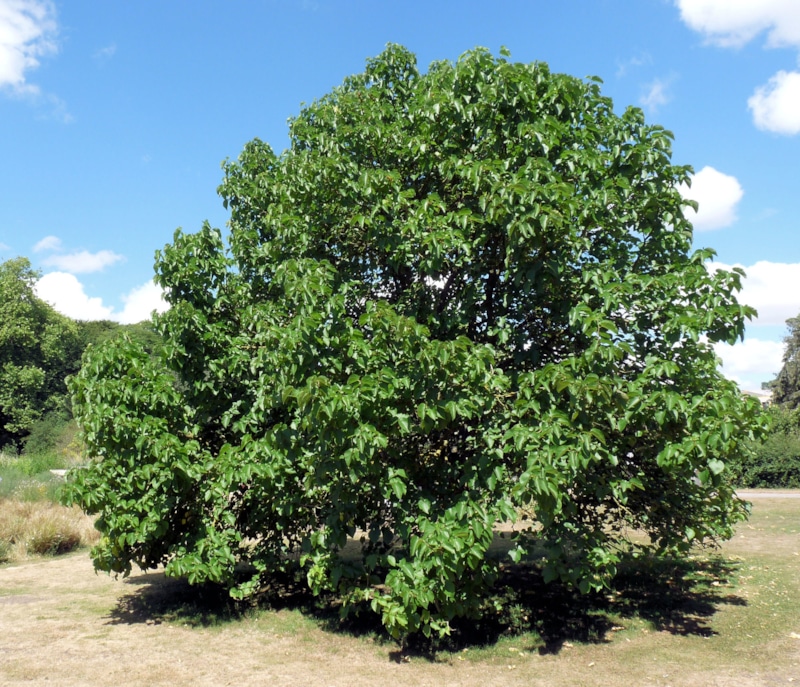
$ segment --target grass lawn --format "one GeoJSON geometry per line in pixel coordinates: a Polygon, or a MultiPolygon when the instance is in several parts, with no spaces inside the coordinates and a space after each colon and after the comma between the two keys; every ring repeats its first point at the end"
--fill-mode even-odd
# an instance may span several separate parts
{"type": "Polygon", "coordinates": [[[283,588],[284,596],[267,606],[240,611],[208,591],[203,594],[159,573],[136,574],[123,581],[95,574],[85,551],[58,558],[36,558],[0,567],[0,684],[17,685],[348,685],[558,685],[675,686],[800,684],[800,499],[754,497],[752,520],[739,526],[735,537],[717,552],[698,552],[689,562],[628,567],[608,594],[578,597],[554,586],[544,586],[533,571],[510,571],[506,619],[518,629],[516,635],[490,618],[464,632],[450,648],[401,653],[371,625],[340,625],[329,609],[320,608],[301,589],[283,588]]]}

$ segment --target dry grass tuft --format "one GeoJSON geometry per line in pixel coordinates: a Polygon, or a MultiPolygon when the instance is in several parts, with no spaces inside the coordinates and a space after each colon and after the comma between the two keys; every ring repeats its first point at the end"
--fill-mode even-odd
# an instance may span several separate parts
{"type": "Polygon", "coordinates": [[[28,501],[16,499],[0,499],[0,562],[23,559],[31,555],[55,555],[69,552],[83,546],[89,546],[98,540],[100,534],[94,529],[92,519],[81,512],[77,507],[69,508],[47,501],[28,501]]]}

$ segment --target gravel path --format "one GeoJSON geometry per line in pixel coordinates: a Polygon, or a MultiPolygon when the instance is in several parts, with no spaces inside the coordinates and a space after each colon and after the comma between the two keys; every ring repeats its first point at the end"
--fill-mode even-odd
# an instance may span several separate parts
{"type": "Polygon", "coordinates": [[[766,489],[762,490],[745,490],[737,492],[737,496],[746,500],[766,498],[796,499],[800,498],[800,490],[771,490],[766,489]]]}

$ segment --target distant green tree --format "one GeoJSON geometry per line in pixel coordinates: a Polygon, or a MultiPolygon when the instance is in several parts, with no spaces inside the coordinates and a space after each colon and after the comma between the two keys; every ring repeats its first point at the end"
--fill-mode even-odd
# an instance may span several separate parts
{"type": "Polygon", "coordinates": [[[774,404],[764,411],[770,422],[769,434],[761,441],[752,442],[751,450],[741,455],[739,459],[730,465],[729,477],[732,483],[739,487],[760,488],[800,488],[800,406],[790,410],[787,406],[774,404]]]}
{"type": "MultiPolygon", "coordinates": [[[[139,346],[120,339],[92,350],[70,388],[92,462],[68,484],[67,499],[98,515],[103,538],[92,554],[98,569],[121,572],[164,565],[168,575],[225,584],[236,597],[252,593],[298,560],[313,591],[336,590],[344,612],[371,607],[393,635],[448,631],[451,618],[480,615],[500,563],[488,553],[496,523],[533,511],[546,555],[544,579],[565,581],[585,591],[601,587],[631,546],[659,553],[688,551],[693,543],[728,537],[745,512],[723,473],[761,428],[760,406],[719,373],[713,342],[736,342],[754,311],[736,302],[743,272],[705,269],[712,250],[692,251],[692,227],[684,216],[680,186],[690,180],[690,168],[671,164],[671,135],[632,107],[619,116],[596,82],[551,73],[544,64],[515,64],[479,49],[420,74],[411,52],[394,45],[290,122],[291,149],[280,155],[256,139],[226,168],[221,193],[232,214],[229,251],[218,230],[181,233],[157,257],[157,279],[172,307],[156,320],[165,341],[162,358],[154,360],[139,346]],[[351,537],[361,539],[359,560],[338,555],[351,537]],[[627,538],[632,531],[648,533],[647,541],[627,538]]],[[[528,544],[519,538],[511,556],[518,561],[528,544]]]]}
{"type": "Polygon", "coordinates": [[[773,403],[790,408],[800,408],[800,315],[786,320],[789,331],[784,339],[785,349],[783,359],[783,366],[775,378],[766,385],[772,392],[773,403]]]}
{"type": "Polygon", "coordinates": [[[143,347],[148,353],[154,355],[159,352],[163,344],[163,340],[155,330],[153,322],[148,320],[132,324],[122,324],[109,320],[98,320],[94,321],[77,321],[83,349],[90,345],[99,345],[117,337],[126,336],[143,347]]]}
{"type": "Polygon", "coordinates": [[[38,276],[26,258],[16,258],[0,264],[0,447],[10,444],[19,447],[35,422],[48,412],[68,411],[65,378],[79,369],[82,347],[78,327],[72,320],[59,314],[49,305],[36,296],[34,288],[38,276]]]}

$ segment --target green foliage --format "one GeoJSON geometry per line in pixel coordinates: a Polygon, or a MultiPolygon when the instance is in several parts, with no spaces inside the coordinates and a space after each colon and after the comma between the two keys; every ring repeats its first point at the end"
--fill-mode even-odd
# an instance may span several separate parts
{"type": "Polygon", "coordinates": [[[785,347],[782,368],[774,380],[764,385],[772,391],[774,403],[791,408],[800,408],[800,315],[785,321],[789,331],[784,339],[785,347]]]}
{"type": "Polygon", "coordinates": [[[19,446],[36,421],[49,412],[68,411],[65,382],[66,376],[75,372],[79,368],[82,348],[76,324],[58,313],[35,295],[34,288],[37,275],[26,258],[17,258],[0,264],[0,447],[8,445],[19,446]]]}
{"type": "MultiPolygon", "coordinates": [[[[451,619],[480,615],[499,563],[487,554],[495,524],[515,520],[522,506],[535,513],[547,580],[562,580],[584,592],[599,588],[613,575],[635,529],[647,532],[653,553],[686,552],[693,543],[728,537],[745,512],[725,478],[726,467],[762,429],[758,405],[720,375],[712,343],[739,339],[752,310],[736,302],[742,271],[708,273],[709,249],[691,253],[692,232],[678,187],[690,179],[690,169],[670,163],[671,135],[630,108],[618,117],[597,83],[551,73],[544,64],[515,64],[479,49],[419,73],[412,53],[391,45],[381,56],[290,122],[291,148],[279,157],[258,139],[248,144],[237,161],[227,163],[220,192],[232,215],[228,250],[218,230],[181,234],[157,256],[157,279],[172,307],[156,320],[165,345],[158,359],[125,338],[91,349],[70,388],[92,462],[68,483],[66,499],[96,514],[103,537],[93,554],[98,569],[121,572],[164,564],[167,574],[223,584],[238,598],[257,592],[271,577],[299,563],[313,592],[338,592],[344,614],[371,607],[394,637],[448,633],[451,619]],[[341,552],[352,537],[361,545],[356,559],[341,552]]],[[[522,538],[510,552],[515,561],[527,555],[522,538]]]]}
{"type": "Polygon", "coordinates": [[[732,466],[730,478],[735,485],[748,488],[800,488],[800,408],[789,409],[781,406],[772,406],[766,412],[770,425],[770,432],[762,441],[754,442],[749,452],[743,455],[732,466]]]}
{"type": "Polygon", "coordinates": [[[126,335],[134,341],[138,343],[151,355],[156,355],[162,346],[162,340],[154,330],[153,323],[147,320],[139,323],[123,325],[109,320],[99,320],[97,321],[81,321],[77,322],[81,337],[83,350],[90,345],[99,345],[111,339],[126,335]]]}
{"type": "MultiPolygon", "coordinates": [[[[29,435],[24,439],[24,454],[30,457],[40,455],[63,455],[69,452],[70,446],[75,441],[76,426],[73,419],[64,412],[50,412],[32,424],[29,435]]],[[[55,467],[66,467],[64,466],[51,466],[55,467]]]]}

